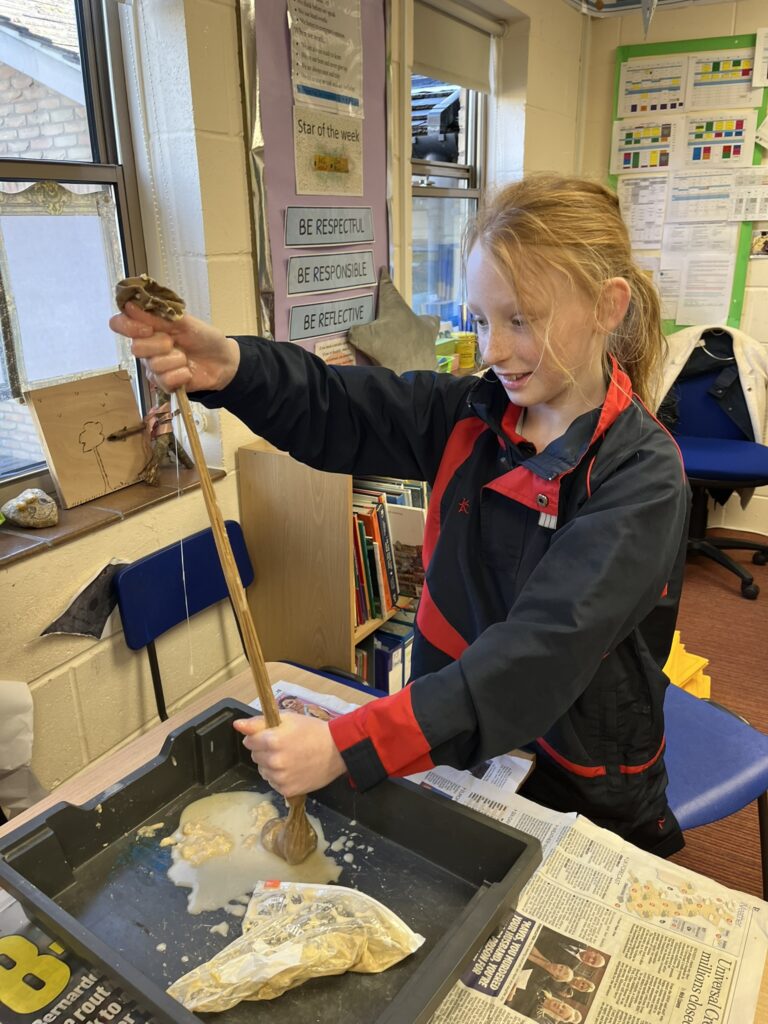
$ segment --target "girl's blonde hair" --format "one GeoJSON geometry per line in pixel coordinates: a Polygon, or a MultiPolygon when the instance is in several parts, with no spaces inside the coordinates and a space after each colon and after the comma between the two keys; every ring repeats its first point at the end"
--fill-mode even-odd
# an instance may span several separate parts
{"type": "Polygon", "coordinates": [[[662,333],[659,298],[651,279],[633,262],[627,229],[621,217],[617,195],[601,184],[587,179],[550,174],[532,175],[508,186],[487,199],[465,234],[465,254],[480,243],[511,283],[524,305],[542,286],[542,273],[551,268],[560,272],[593,304],[597,319],[604,285],[609,278],[624,277],[631,290],[631,301],[623,321],[607,335],[605,357],[607,370],[612,354],[629,376],[637,397],[655,409],[666,343],[662,333]]]}

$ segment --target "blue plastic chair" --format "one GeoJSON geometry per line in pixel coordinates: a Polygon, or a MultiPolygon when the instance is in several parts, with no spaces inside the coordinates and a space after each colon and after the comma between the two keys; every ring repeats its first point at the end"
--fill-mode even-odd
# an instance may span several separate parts
{"type": "Polygon", "coordinates": [[[669,778],[668,801],[683,831],[724,819],[756,800],[758,811],[762,878],[764,899],[768,896],[768,737],[728,710],[708,701],[697,698],[675,685],[669,685],[665,700],[666,744],[665,761],[669,778]]]}
{"type": "MultiPolygon", "coordinates": [[[[228,597],[228,590],[215,545],[212,530],[208,528],[137,560],[115,574],[114,583],[127,646],[134,651],[146,647],[158,713],[161,720],[168,718],[154,639],[186,619],[228,597]]],[[[229,519],[225,524],[243,586],[247,587],[255,578],[240,524],[229,519]]]]}
{"type": "Polygon", "coordinates": [[[740,579],[742,597],[756,599],[760,590],[751,573],[742,565],[725,554],[725,550],[752,550],[754,564],[763,565],[768,561],[768,544],[729,537],[706,537],[708,490],[764,487],[768,482],[768,446],[756,443],[743,432],[720,406],[717,382],[720,370],[716,368],[711,371],[677,381],[672,391],[677,402],[677,421],[673,432],[682,454],[685,471],[692,488],[692,504],[688,542],[688,553],[704,555],[726,568],[740,579]]]}

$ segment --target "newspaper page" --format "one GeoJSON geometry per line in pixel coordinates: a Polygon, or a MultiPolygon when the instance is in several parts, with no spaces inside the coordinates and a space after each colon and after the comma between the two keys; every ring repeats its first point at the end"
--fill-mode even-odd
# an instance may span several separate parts
{"type": "Polygon", "coordinates": [[[572,1024],[744,1024],[753,1021],[768,945],[768,904],[639,850],[581,817],[562,831],[555,845],[548,845],[544,862],[523,890],[517,907],[504,927],[491,938],[433,1017],[433,1024],[527,1024],[531,1021],[572,1024]]]}
{"type": "MultiPolygon", "coordinates": [[[[428,771],[407,776],[408,780],[503,821],[509,811],[508,798],[518,790],[532,769],[534,762],[534,756],[520,750],[479,763],[469,771],[461,771],[448,766],[438,766],[428,771]]],[[[356,709],[360,705],[344,701],[336,696],[319,693],[294,683],[279,681],[272,685],[279,710],[310,715],[326,721],[356,709]]],[[[260,703],[258,699],[251,702],[251,706],[260,710],[260,703]]]]}
{"type": "Polygon", "coordinates": [[[1,1024],[152,1024],[157,1019],[141,1007],[98,968],[84,962],[30,922],[20,904],[8,894],[0,889],[0,1013],[1,1024]]]}

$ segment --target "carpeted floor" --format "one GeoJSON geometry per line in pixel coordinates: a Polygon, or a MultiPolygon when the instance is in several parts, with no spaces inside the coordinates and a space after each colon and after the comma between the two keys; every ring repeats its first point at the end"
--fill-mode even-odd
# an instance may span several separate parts
{"type": "MultiPolygon", "coordinates": [[[[709,560],[698,556],[688,562],[678,625],[686,651],[709,658],[708,673],[712,680],[712,699],[738,713],[762,731],[768,732],[768,566],[752,566],[749,552],[728,552],[749,567],[762,591],[755,602],[741,598],[737,577],[709,560]]],[[[756,808],[754,804],[730,818],[686,833],[686,848],[672,858],[676,862],[714,878],[731,887],[757,895],[762,895],[756,808]]],[[[755,535],[732,533],[752,540],[755,535]]],[[[715,534],[728,532],[716,529],[715,534]]]]}

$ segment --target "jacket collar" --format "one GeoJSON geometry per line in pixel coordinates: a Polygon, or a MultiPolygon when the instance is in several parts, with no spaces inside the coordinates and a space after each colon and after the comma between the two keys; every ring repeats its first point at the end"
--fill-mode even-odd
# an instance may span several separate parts
{"type": "Polygon", "coordinates": [[[611,376],[603,405],[577,417],[562,436],[554,440],[542,452],[536,452],[532,444],[517,432],[516,428],[522,409],[510,401],[493,370],[488,370],[469,391],[467,403],[474,415],[481,419],[497,436],[510,470],[522,465],[541,479],[552,480],[573,470],[587,451],[607,430],[632,401],[632,387],[629,377],[619,366],[615,358],[611,356],[611,376]]]}

